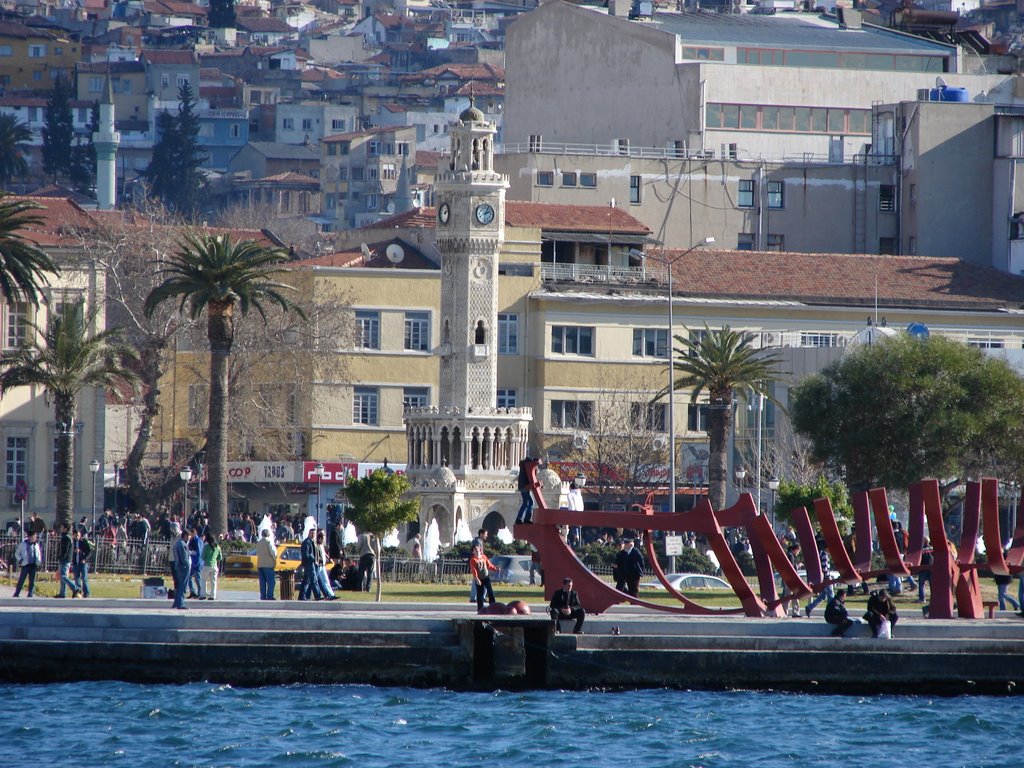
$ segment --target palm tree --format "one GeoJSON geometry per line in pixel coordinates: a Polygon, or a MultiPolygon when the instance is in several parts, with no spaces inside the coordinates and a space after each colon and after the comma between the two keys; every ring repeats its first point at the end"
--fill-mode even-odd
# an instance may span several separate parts
{"type": "Polygon", "coordinates": [[[25,200],[12,199],[0,191],[0,295],[8,305],[21,301],[26,301],[34,306],[38,306],[40,292],[46,273],[57,274],[58,270],[48,255],[21,235],[20,231],[30,226],[42,224],[42,220],[30,212],[40,207],[25,200]]]}
{"type": "Polygon", "coordinates": [[[0,118],[0,184],[7,184],[13,177],[26,175],[28,169],[24,154],[28,148],[28,143],[32,137],[31,129],[24,123],[19,122],[16,116],[4,113],[0,118]]]}
{"type": "MultiPolygon", "coordinates": [[[[709,434],[709,499],[714,509],[721,509],[725,506],[728,477],[728,437],[733,424],[733,403],[736,390],[750,389],[779,404],[767,390],[769,383],[778,380],[781,356],[753,347],[753,334],[734,331],[728,326],[713,331],[706,324],[702,333],[673,337],[681,346],[676,347],[673,368],[678,375],[673,384],[673,391],[691,390],[690,403],[695,404],[706,389],[709,402],[708,430],[709,434]]],[[[659,392],[656,400],[668,395],[667,388],[659,392]]]]}
{"type": "Polygon", "coordinates": [[[136,387],[136,377],[125,364],[134,353],[121,341],[119,329],[112,329],[91,335],[82,302],[78,301],[50,314],[45,332],[32,334],[32,342],[3,356],[0,377],[0,395],[16,387],[34,385],[42,387],[53,404],[57,423],[61,426],[57,451],[57,523],[71,522],[73,501],[74,423],[78,396],[86,387],[97,387],[109,390],[121,384],[136,387]]]}
{"type": "Polygon", "coordinates": [[[151,316],[166,299],[180,298],[179,312],[187,311],[192,319],[197,319],[205,310],[207,317],[207,336],[210,346],[209,424],[207,438],[209,481],[210,526],[215,534],[225,533],[227,528],[227,439],[229,406],[228,361],[235,335],[236,309],[246,316],[251,309],[256,309],[266,323],[267,317],[262,303],[269,300],[286,312],[293,311],[305,320],[305,314],[283,292],[294,288],[269,278],[284,271],[280,265],[288,259],[286,251],[264,247],[252,241],[233,242],[230,237],[188,232],[179,244],[179,248],[159,274],[165,278],[147,297],[144,310],[151,316]]]}

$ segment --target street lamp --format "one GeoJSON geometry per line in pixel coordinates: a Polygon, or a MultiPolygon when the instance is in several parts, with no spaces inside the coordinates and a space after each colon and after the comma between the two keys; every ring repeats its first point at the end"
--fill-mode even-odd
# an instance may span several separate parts
{"type": "Polygon", "coordinates": [[[323,463],[318,461],[314,468],[314,473],[317,477],[318,482],[317,487],[317,495],[316,518],[318,527],[321,527],[321,516],[320,512],[321,506],[321,497],[322,481],[325,471],[323,463]]]}
{"type": "Polygon", "coordinates": [[[202,486],[203,466],[204,452],[201,451],[197,453],[196,461],[197,465],[197,508],[201,514],[203,509],[202,494],[202,486]]]}
{"type": "Polygon", "coordinates": [[[95,536],[96,526],[96,484],[97,474],[100,467],[99,461],[94,459],[90,462],[89,466],[92,476],[92,499],[91,510],[92,520],[91,535],[95,536]]]}
{"type": "Polygon", "coordinates": [[[180,479],[183,481],[182,498],[182,521],[183,525],[187,517],[186,515],[188,495],[187,487],[193,475],[193,471],[190,467],[186,466],[180,470],[179,475],[180,479]]]}
{"type": "Polygon", "coordinates": [[[768,486],[772,493],[771,498],[771,521],[773,532],[775,528],[775,504],[776,492],[780,485],[780,481],[778,477],[773,475],[770,478],[768,482],[768,486]]]}
{"type": "Polygon", "coordinates": [[[746,469],[742,466],[741,466],[735,470],[735,477],[736,479],[738,492],[741,492],[743,482],[747,474],[746,469]]]}
{"type": "Polygon", "coordinates": [[[668,364],[667,368],[668,376],[668,410],[669,432],[669,512],[674,514],[676,510],[676,436],[674,406],[674,360],[673,339],[674,319],[673,276],[672,267],[675,260],[680,259],[697,249],[715,243],[715,237],[707,236],[700,242],[692,246],[674,259],[654,258],[666,267],[667,277],[668,305],[668,333],[667,346],[668,364]]]}

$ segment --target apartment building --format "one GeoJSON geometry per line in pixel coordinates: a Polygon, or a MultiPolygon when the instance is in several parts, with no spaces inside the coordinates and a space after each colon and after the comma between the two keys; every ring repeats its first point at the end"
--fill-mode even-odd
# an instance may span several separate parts
{"type": "Polygon", "coordinates": [[[18,21],[0,20],[0,87],[3,91],[16,90],[50,90],[55,78],[62,77],[70,81],[74,73],[75,67],[81,58],[79,41],[62,30],[53,31],[28,26],[18,21]]]}

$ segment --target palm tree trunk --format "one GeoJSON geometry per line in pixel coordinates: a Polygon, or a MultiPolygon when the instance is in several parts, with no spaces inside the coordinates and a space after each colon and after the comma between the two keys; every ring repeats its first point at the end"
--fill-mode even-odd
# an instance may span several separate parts
{"type": "MultiPolygon", "coordinates": [[[[732,401],[723,399],[722,405],[712,406],[709,410],[709,500],[714,510],[718,511],[726,506],[728,479],[728,437],[732,419],[732,401]]],[[[712,403],[716,401],[712,393],[712,403]]]]}
{"type": "Polygon", "coordinates": [[[209,525],[215,536],[227,533],[227,441],[229,410],[229,397],[228,360],[233,340],[233,304],[222,302],[217,303],[211,302],[208,309],[208,336],[211,346],[208,445],[207,461],[208,473],[209,525]]]}
{"type": "Polygon", "coordinates": [[[55,414],[59,431],[57,443],[57,463],[56,524],[71,523],[73,507],[74,457],[74,399],[58,396],[55,400],[55,414]]]}

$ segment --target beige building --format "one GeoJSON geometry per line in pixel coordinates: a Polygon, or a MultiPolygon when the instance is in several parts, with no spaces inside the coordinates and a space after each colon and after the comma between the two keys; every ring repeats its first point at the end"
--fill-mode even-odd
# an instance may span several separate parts
{"type": "Polygon", "coordinates": [[[61,30],[52,31],[28,26],[17,21],[0,20],[0,88],[6,90],[50,90],[56,78],[61,77],[70,82],[77,64],[81,58],[79,43],[61,30]]]}
{"type": "MultiPolygon", "coordinates": [[[[2,497],[0,501],[0,525],[19,519],[23,506],[14,497],[20,481],[28,487],[23,515],[35,512],[50,526],[54,523],[56,506],[56,443],[62,431],[72,431],[74,448],[73,519],[92,514],[94,479],[97,503],[102,506],[103,473],[94,478],[89,465],[95,459],[103,464],[105,432],[104,392],[88,388],[79,397],[73,426],[58,424],[44,391],[35,387],[12,389],[0,398],[0,446],[3,452],[2,497]]],[[[34,328],[45,329],[49,313],[70,302],[84,301],[91,333],[104,330],[104,276],[93,269],[82,259],[70,227],[87,222],[90,215],[68,199],[34,197],[31,201],[42,206],[36,213],[43,222],[23,232],[25,238],[41,246],[61,268],[60,276],[52,278],[45,290],[38,310],[25,303],[6,304],[0,298],[0,340],[3,350],[12,350],[29,341],[34,328]]]]}

